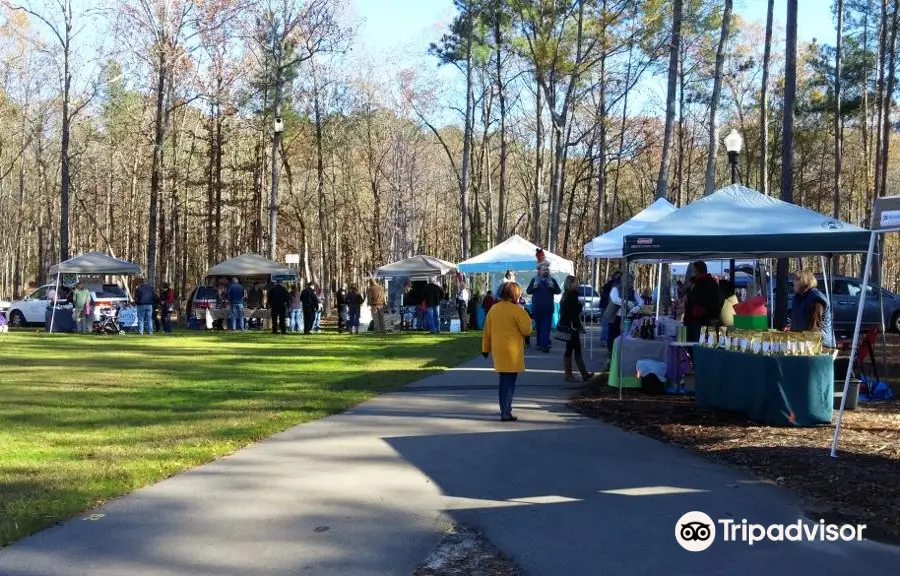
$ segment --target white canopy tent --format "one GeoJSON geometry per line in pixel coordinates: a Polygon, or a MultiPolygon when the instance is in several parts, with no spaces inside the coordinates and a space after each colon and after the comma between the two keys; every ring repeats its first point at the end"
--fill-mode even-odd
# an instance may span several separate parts
{"type": "Polygon", "coordinates": [[[456,272],[457,268],[455,264],[440,259],[425,255],[417,255],[412,257],[380,267],[376,271],[376,276],[380,278],[386,278],[409,277],[413,280],[426,280],[436,276],[444,276],[448,274],[456,272]]]}
{"type": "Polygon", "coordinates": [[[209,269],[206,274],[207,277],[216,276],[239,277],[270,276],[275,275],[296,276],[296,272],[282,263],[264,257],[254,253],[245,253],[245,254],[229,259],[209,269]]]}
{"type": "MultiPolygon", "coordinates": [[[[596,237],[584,246],[584,256],[589,259],[602,260],[621,259],[623,254],[623,238],[629,234],[638,233],[649,225],[662,219],[677,211],[676,207],[664,198],[660,198],[625,222],[606,233],[596,237]]],[[[661,269],[657,268],[654,284],[656,288],[657,299],[657,318],[659,315],[659,300],[658,295],[661,289],[662,274],[661,269]]],[[[586,337],[589,342],[589,350],[590,358],[593,359],[593,346],[594,336],[592,322],[586,337]]]]}
{"type": "MultiPolygon", "coordinates": [[[[138,275],[142,272],[139,265],[116,258],[108,254],[99,252],[88,252],[52,266],[49,273],[56,276],[55,294],[58,294],[61,276],[65,274],[100,275],[138,275]]],[[[49,332],[53,333],[56,311],[56,304],[54,300],[51,315],[49,332]]]]}
{"type": "MultiPolygon", "coordinates": [[[[537,269],[536,252],[539,247],[516,234],[503,242],[483,253],[460,263],[458,267],[459,271],[465,273],[502,273],[508,270],[517,271],[528,271],[537,269]]],[[[574,266],[573,262],[544,249],[545,258],[550,264],[551,273],[570,275],[574,273],[574,266]]]]}
{"type": "Polygon", "coordinates": [[[648,225],[661,219],[675,212],[677,208],[666,199],[661,198],[622,224],[610,231],[593,239],[584,246],[584,254],[585,258],[606,259],[617,259],[622,257],[623,249],[623,240],[626,235],[638,233],[648,225]]]}

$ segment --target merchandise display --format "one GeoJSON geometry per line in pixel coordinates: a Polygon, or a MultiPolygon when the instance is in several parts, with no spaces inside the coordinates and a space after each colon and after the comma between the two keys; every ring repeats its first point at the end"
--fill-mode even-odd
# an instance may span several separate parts
{"type": "Polygon", "coordinates": [[[824,353],[823,339],[821,334],[817,332],[806,332],[796,333],[771,330],[743,330],[724,328],[703,327],[701,331],[699,343],[703,347],[716,348],[756,355],[773,356],[816,356],[824,353]]]}

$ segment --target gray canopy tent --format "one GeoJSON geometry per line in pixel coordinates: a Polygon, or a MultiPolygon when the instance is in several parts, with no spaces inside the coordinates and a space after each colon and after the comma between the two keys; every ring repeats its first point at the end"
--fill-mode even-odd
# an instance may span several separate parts
{"type": "Polygon", "coordinates": [[[414,280],[427,279],[437,276],[443,276],[457,271],[457,267],[455,264],[433,257],[425,255],[417,255],[412,257],[380,267],[376,271],[376,276],[380,278],[387,278],[408,277],[414,280]]]}
{"type": "Polygon", "coordinates": [[[734,184],[714,192],[649,225],[639,232],[625,236],[623,240],[623,257],[627,263],[645,260],[670,261],[717,259],[756,259],[818,256],[823,258],[842,253],[866,253],[869,247],[870,231],[760,193],[744,186],[734,184]]]}
{"type": "MultiPolygon", "coordinates": [[[[60,279],[63,274],[124,275],[138,275],[142,272],[139,265],[116,258],[108,254],[99,252],[88,252],[55,265],[50,268],[50,274],[56,276],[55,292],[58,294],[60,283],[60,279]]],[[[56,310],[56,303],[52,302],[53,307],[49,331],[53,332],[56,310]]]]}
{"type": "Polygon", "coordinates": [[[296,272],[284,264],[264,257],[254,253],[245,253],[245,254],[229,259],[214,266],[207,270],[206,277],[220,276],[225,277],[242,277],[240,278],[269,276],[282,277],[289,277],[296,279],[296,272]]]}

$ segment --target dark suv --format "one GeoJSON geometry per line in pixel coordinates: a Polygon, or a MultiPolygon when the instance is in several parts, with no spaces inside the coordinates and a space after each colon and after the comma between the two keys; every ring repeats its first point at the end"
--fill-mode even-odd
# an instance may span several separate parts
{"type": "MultiPolygon", "coordinates": [[[[835,331],[842,333],[851,333],[856,320],[862,284],[859,279],[841,276],[834,276],[833,281],[833,291],[831,295],[832,309],[835,331]]],[[[877,288],[869,284],[866,295],[862,323],[862,328],[866,328],[881,325],[881,314],[877,288]]],[[[900,332],[900,296],[882,288],[885,322],[889,331],[900,332]]],[[[789,278],[788,285],[788,310],[790,310],[793,296],[793,281],[789,278]]],[[[817,274],[818,288],[822,293],[826,294],[825,286],[821,276],[817,274]]]]}

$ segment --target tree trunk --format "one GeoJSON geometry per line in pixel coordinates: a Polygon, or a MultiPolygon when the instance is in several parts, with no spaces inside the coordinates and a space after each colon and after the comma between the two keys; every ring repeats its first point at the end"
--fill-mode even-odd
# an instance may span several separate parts
{"type": "Polygon", "coordinates": [[[325,185],[321,107],[320,90],[319,81],[314,71],[313,73],[314,120],[315,125],[316,155],[316,185],[318,204],[318,217],[320,230],[321,248],[323,265],[322,272],[324,303],[324,314],[328,315],[332,283],[332,276],[328,273],[329,265],[334,261],[330,251],[329,224],[327,219],[325,185]]]}
{"type": "Polygon", "coordinates": [[[539,84],[536,88],[536,123],[535,166],[534,191],[531,240],[535,245],[541,245],[541,213],[543,169],[543,152],[544,140],[542,114],[542,96],[539,84]]]}
{"type": "Polygon", "coordinates": [[[600,62],[600,79],[597,128],[599,132],[598,137],[597,196],[596,218],[594,234],[599,235],[603,232],[603,223],[606,218],[605,210],[606,198],[607,131],[606,126],[607,117],[606,100],[606,57],[604,52],[600,62]]]}
{"type": "Polygon", "coordinates": [[[725,0],[720,38],[716,54],[714,81],[710,110],[709,139],[704,194],[709,195],[715,191],[715,176],[717,160],[718,139],[717,113],[721,90],[723,65],[724,65],[725,50],[728,40],[731,16],[733,5],[733,0],[725,0]]]}
{"type": "MultiPolygon", "coordinates": [[[[460,189],[461,229],[461,260],[468,259],[470,255],[471,235],[469,221],[469,179],[473,133],[474,97],[473,90],[473,58],[472,51],[473,43],[472,34],[468,34],[466,44],[466,100],[463,148],[463,155],[461,167],[460,189]]],[[[470,4],[467,8],[468,28],[472,29],[474,16],[473,12],[474,8],[470,4]]]]}
{"type": "Polygon", "coordinates": [[[59,263],[69,259],[69,223],[70,209],[69,205],[70,197],[70,159],[69,155],[71,118],[70,111],[71,72],[70,67],[71,15],[70,6],[68,11],[64,9],[65,21],[65,31],[63,49],[63,93],[61,126],[60,159],[61,166],[60,175],[60,210],[59,233],[59,263]]]}
{"type": "Polygon", "coordinates": [[[883,128],[883,117],[885,110],[885,99],[890,97],[885,94],[886,64],[887,54],[888,28],[889,24],[887,6],[889,0],[881,0],[880,36],[879,47],[879,67],[876,94],[876,105],[877,109],[875,159],[875,176],[874,195],[879,196],[882,185],[881,181],[882,175],[881,167],[886,160],[883,154],[883,142],[882,138],[883,128]]]}
{"type": "Polygon", "coordinates": [[[506,131],[506,121],[507,107],[505,86],[502,68],[502,48],[503,44],[501,16],[501,11],[498,10],[495,16],[494,27],[494,32],[496,48],[496,79],[498,90],[498,96],[500,112],[500,128],[499,132],[500,144],[498,207],[496,219],[497,225],[496,243],[500,243],[506,239],[507,233],[506,229],[507,207],[506,189],[507,179],[508,149],[506,131]]]}
{"type": "Polygon", "coordinates": [[[760,168],[760,191],[764,194],[769,195],[768,157],[769,149],[768,106],[768,90],[771,47],[774,13],[774,0],[768,0],[765,40],[762,74],[762,81],[760,101],[760,127],[761,135],[759,156],[760,168]]]}
{"type": "MultiPolygon", "coordinates": [[[[869,73],[868,56],[864,61],[861,87],[863,117],[860,126],[864,160],[865,178],[865,203],[867,208],[873,204],[872,179],[872,151],[871,132],[869,128],[869,73]]],[[[869,15],[872,8],[872,0],[868,0],[863,18],[863,27],[862,48],[864,54],[868,54],[868,46],[869,15]]]]}
{"type": "Polygon", "coordinates": [[[157,230],[159,207],[159,199],[162,180],[162,171],[167,113],[165,109],[167,72],[167,60],[164,47],[160,45],[157,64],[156,100],[154,122],[154,141],[151,172],[147,254],[147,278],[150,283],[155,282],[156,276],[157,243],[157,230]]]}
{"type": "Polygon", "coordinates": [[[834,119],[833,125],[834,129],[834,186],[833,209],[832,214],[835,219],[839,219],[841,190],[841,186],[843,135],[843,127],[841,115],[842,104],[841,81],[842,38],[843,32],[843,0],[836,0],[836,7],[837,16],[836,37],[835,76],[835,92],[834,96],[835,100],[834,119]]]}
{"type": "MultiPolygon", "coordinates": [[[[794,161],[793,147],[794,125],[794,111],[797,80],[797,22],[798,0],[787,0],[784,107],[783,115],[781,199],[787,202],[793,202],[793,183],[794,161]]],[[[775,327],[779,329],[783,328],[786,320],[788,265],[788,259],[780,258],[777,265],[777,297],[775,305],[775,327]]]]}
{"type": "Polygon", "coordinates": [[[215,108],[216,112],[215,117],[215,246],[216,260],[222,259],[224,255],[222,248],[222,213],[223,171],[222,164],[224,143],[223,128],[222,106],[221,101],[222,85],[222,80],[220,77],[217,81],[218,88],[217,91],[217,100],[215,104],[215,108]]]}
{"type": "Polygon", "coordinates": [[[684,158],[685,138],[684,134],[685,128],[685,94],[686,74],[684,68],[684,54],[681,54],[679,66],[679,92],[678,131],[678,155],[676,163],[676,178],[677,182],[676,193],[676,200],[675,205],[681,208],[684,195],[684,158]]]}
{"type": "MultiPolygon", "coordinates": [[[[271,167],[271,182],[269,216],[269,252],[268,256],[272,261],[277,259],[277,226],[278,204],[279,167],[280,161],[279,155],[281,140],[281,133],[280,129],[274,129],[273,136],[271,167]]],[[[276,122],[281,119],[282,86],[281,71],[281,65],[279,61],[276,65],[275,93],[274,100],[274,117],[276,122]]]]}
{"type": "Polygon", "coordinates": [[[667,91],[666,115],[662,154],[656,186],[655,199],[665,198],[667,194],[672,134],[675,112],[676,83],[677,83],[682,20],[683,0],[674,0],[673,9],[672,32],[671,36],[667,91]]]}
{"type": "Polygon", "coordinates": [[[881,170],[880,187],[876,192],[878,196],[885,196],[887,191],[887,172],[889,157],[890,136],[892,131],[891,120],[891,112],[896,80],[896,70],[895,65],[897,45],[898,25],[898,12],[900,12],[900,0],[895,0],[891,23],[890,41],[887,47],[889,52],[888,71],[882,117],[883,124],[881,134],[882,142],[881,149],[882,161],[880,166],[881,170]]]}
{"type": "Polygon", "coordinates": [[[209,127],[209,139],[208,137],[209,148],[207,168],[207,183],[206,228],[207,260],[207,265],[212,268],[217,262],[216,234],[214,230],[216,217],[215,166],[215,161],[216,155],[215,148],[216,144],[215,133],[215,106],[212,104],[210,112],[212,117],[211,121],[213,125],[209,127]]]}

